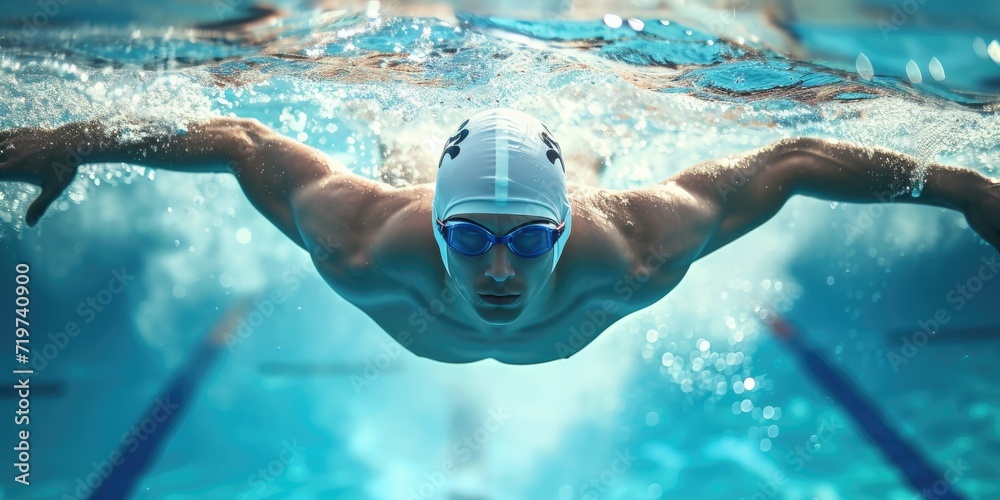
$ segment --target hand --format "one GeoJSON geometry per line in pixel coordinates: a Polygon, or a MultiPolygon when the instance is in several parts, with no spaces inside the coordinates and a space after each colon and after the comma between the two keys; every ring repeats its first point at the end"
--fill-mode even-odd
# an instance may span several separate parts
{"type": "Polygon", "coordinates": [[[968,205],[965,210],[966,219],[970,227],[1000,252],[1000,179],[987,179],[987,183],[979,192],[975,193],[974,198],[968,205]]]}
{"type": "Polygon", "coordinates": [[[0,181],[14,181],[27,182],[41,187],[41,192],[29,207],[26,216],[26,221],[29,227],[33,227],[51,203],[61,195],[74,179],[81,155],[61,146],[60,134],[57,129],[31,128],[20,128],[0,132],[0,181]]]}

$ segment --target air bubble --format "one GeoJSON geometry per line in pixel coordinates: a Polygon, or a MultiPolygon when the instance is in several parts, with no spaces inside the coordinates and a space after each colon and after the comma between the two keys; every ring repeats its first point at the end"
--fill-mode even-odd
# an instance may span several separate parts
{"type": "Polygon", "coordinates": [[[648,412],[645,418],[646,425],[650,427],[654,427],[658,424],[660,419],[658,413],[654,412],[648,412]]]}
{"type": "Polygon", "coordinates": [[[906,73],[911,83],[917,84],[922,82],[922,75],[919,67],[916,62],[911,59],[906,66],[906,73]]]}
{"type": "Polygon", "coordinates": [[[931,75],[936,81],[943,81],[946,77],[944,69],[940,61],[935,57],[930,60],[928,68],[931,75]]]}
{"type": "Polygon", "coordinates": [[[989,45],[987,49],[987,54],[995,63],[1000,64],[1000,44],[997,40],[993,40],[989,45]]]}
{"type": "Polygon", "coordinates": [[[874,74],[874,70],[872,65],[869,59],[862,53],[860,53],[856,61],[856,68],[860,76],[865,79],[869,80],[873,78],[874,74]]]}

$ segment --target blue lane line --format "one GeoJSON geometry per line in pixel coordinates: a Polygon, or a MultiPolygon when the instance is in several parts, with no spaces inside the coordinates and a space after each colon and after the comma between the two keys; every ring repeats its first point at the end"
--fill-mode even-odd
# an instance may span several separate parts
{"type": "Polygon", "coordinates": [[[173,377],[167,386],[150,405],[136,423],[137,428],[146,419],[157,423],[154,431],[148,434],[146,440],[131,440],[121,444],[115,451],[121,458],[111,473],[91,494],[90,500],[117,500],[129,498],[160,453],[184,413],[190,406],[197,390],[206,376],[215,365],[232,325],[251,308],[252,300],[246,300],[227,312],[173,377]]]}
{"type": "Polygon", "coordinates": [[[827,361],[819,351],[809,345],[807,341],[791,323],[779,317],[773,317],[766,320],[776,337],[783,340],[797,356],[801,363],[850,416],[867,437],[897,469],[917,492],[929,499],[962,500],[966,498],[936,468],[889,426],[879,410],[860,393],[849,379],[827,361]],[[944,485],[947,491],[939,494],[944,485]]]}

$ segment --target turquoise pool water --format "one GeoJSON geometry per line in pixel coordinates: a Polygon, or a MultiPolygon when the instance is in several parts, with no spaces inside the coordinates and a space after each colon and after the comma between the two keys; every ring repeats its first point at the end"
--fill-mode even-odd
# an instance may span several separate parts
{"type": "MultiPolygon", "coordinates": [[[[760,325],[760,310],[776,307],[803,327],[811,342],[875,402],[892,426],[952,480],[951,487],[971,499],[1000,497],[999,280],[981,280],[979,290],[958,303],[953,294],[997,254],[969,231],[960,214],[916,205],[851,205],[796,197],[770,223],[696,264],[678,288],[659,303],[612,326],[591,346],[569,360],[535,366],[441,364],[395,351],[375,323],[328,288],[301,252],[252,208],[233,179],[117,165],[89,165],[36,229],[23,226],[32,188],[0,184],[0,236],[4,239],[0,304],[14,303],[14,265],[31,264],[35,358],[31,407],[31,486],[16,484],[12,468],[2,484],[2,498],[79,498],[97,483],[116,447],[142,435],[142,415],[221,315],[245,295],[280,291],[288,300],[258,307],[262,320],[246,337],[225,346],[133,497],[142,498],[731,499],[903,499],[919,497],[839,407],[760,325]],[[907,346],[940,309],[948,315],[942,332],[918,349],[907,346]],[[82,327],[75,336],[61,336],[71,321],[82,327]]],[[[689,6],[666,15],[576,16],[555,2],[534,19],[458,12],[454,17],[420,17],[395,4],[322,11],[286,1],[287,17],[241,33],[188,32],[187,26],[238,17],[242,3],[185,2],[179,7],[57,1],[60,9],[26,32],[41,3],[10,5],[0,37],[0,128],[57,125],[73,120],[102,119],[140,135],[184,127],[191,120],[221,115],[253,117],[339,159],[358,173],[399,186],[433,180],[436,155],[453,127],[474,110],[501,104],[541,117],[559,139],[579,180],[618,190],[647,186],[699,161],[802,135],[866,143],[998,176],[1000,46],[991,6],[943,8],[931,2],[886,33],[873,17],[845,28],[787,15],[767,21],[748,5],[689,6]],[[921,20],[943,12],[968,22],[926,26],[921,20]],[[922,76],[917,84],[905,69],[911,58],[922,76]]],[[[0,432],[12,447],[18,426],[6,415],[0,432]]],[[[4,411],[13,417],[17,399],[5,392],[4,411]]],[[[890,14],[893,3],[869,3],[890,14]]]]}

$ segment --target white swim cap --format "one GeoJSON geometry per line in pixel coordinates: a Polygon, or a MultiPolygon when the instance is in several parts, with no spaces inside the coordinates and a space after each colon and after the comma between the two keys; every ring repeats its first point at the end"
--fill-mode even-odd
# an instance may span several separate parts
{"type": "Polygon", "coordinates": [[[510,109],[499,108],[478,112],[460,125],[457,132],[449,138],[439,163],[432,212],[433,232],[439,247],[444,265],[448,270],[447,245],[438,229],[436,221],[467,213],[482,213],[524,215],[546,218],[558,223],[565,222],[564,232],[554,246],[553,271],[560,257],[571,230],[571,212],[566,187],[565,166],[560,148],[545,125],[530,115],[510,109]]]}

